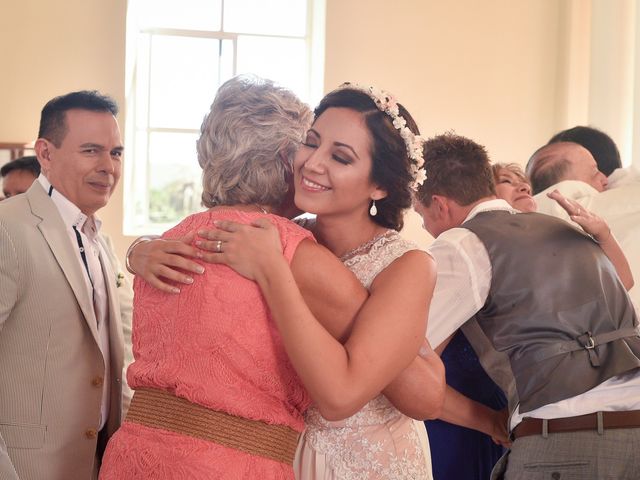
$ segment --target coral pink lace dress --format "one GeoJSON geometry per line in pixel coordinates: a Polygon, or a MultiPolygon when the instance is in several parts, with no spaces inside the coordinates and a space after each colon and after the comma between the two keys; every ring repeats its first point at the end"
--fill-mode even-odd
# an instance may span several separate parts
{"type": "MultiPolygon", "coordinates": [[[[133,346],[135,361],[128,370],[127,379],[132,389],[151,388],[166,391],[200,405],[237,416],[289,427],[299,432],[304,429],[303,414],[311,402],[288,359],[275,325],[271,320],[258,285],[245,279],[226,266],[205,264],[205,272],[190,286],[183,286],[179,295],[164,294],[138,279],[135,283],[133,346]]],[[[100,474],[102,480],[169,479],[294,479],[292,466],[277,461],[250,454],[193,437],[125,421],[108,444],[100,474]]],[[[265,215],[231,210],[218,210],[192,215],[164,234],[164,238],[175,238],[197,229],[211,226],[214,219],[225,219],[246,223],[265,215]]],[[[269,216],[279,229],[286,259],[290,261],[300,241],[311,236],[309,232],[281,217],[269,216]]]]}
{"type": "MultiPolygon", "coordinates": [[[[428,441],[424,424],[407,417],[396,409],[383,395],[379,395],[364,406],[358,413],[342,421],[326,421],[312,405],[306,413],[307,428],[300,440],[294,466],[297,480],[430,480],[432,476],[428,441]]],[[[376,276],[403,254],[418,247],[402,238],[396,231],[390,230],[374,238],[341,258],[343,262],[358,278],[368,290],[376,276]]]]}

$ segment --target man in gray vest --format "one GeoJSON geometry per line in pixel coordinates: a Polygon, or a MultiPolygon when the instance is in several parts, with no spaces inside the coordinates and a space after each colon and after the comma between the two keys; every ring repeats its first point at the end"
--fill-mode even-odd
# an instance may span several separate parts
{"type": "Polygon", "coordinates": [[[506,389],[510,386],[512,449],[494,469],[493,478],[551,478],[637,478],[640,464],[635,446],[640,440],[640,346],[635,312],[614,268],[593,239],[559,219],[537,213],[519,214],[504,201],[497,198],[486,149],[470,140],[450,133],[430,139],[425,145],[425,167],[427,179],[416,194],[415,209],[422,215],[425,227],[436,239],[429,249],[438,263],[438,279],[430,311],[428,337],[433,346],[442,345],[462,326],[471,344],[477,349],[489,376],[506,389]]]}

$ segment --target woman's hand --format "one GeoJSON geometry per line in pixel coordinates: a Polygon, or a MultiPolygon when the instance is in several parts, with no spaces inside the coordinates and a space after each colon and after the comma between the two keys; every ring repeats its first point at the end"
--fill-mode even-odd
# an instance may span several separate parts
{"type": "Polygon", "coordinates": [[[134,245],[127,254],[127,261],[133,273],[139,276],[152,286],[167,293],[180,293],[179,288],[165,282],[169,280],[177,283],[188,284],[194,283],[193,277],[183,272],[190,272],[200,274],[204,273],[204,267],[189,258],[202,258],[202,253],[191,244],[195,236],[195,232],[190,232],[186,236],[172,240],[156,239],[143,241],[134,245]]]}
{"type": "Polygon", "coordinates": [[[582,227],[584,231],[593,237],[597,242],[601,243],[607,240],[611,233],[608,223],[600,217],[582,207],[580,204],[564,196],[556,189],[546,195],[556,201],[567,213],[573,221],[582,227]]]}
{"type": "Polygon", "coordinates": [[[278,229],[267,218],[261,218],[250,224],[242,224],[230,221],[214,221],[215,230],[199,230],[198,235],[204,240],[198,240],[194,243],[200,248],[209,252],[202,255],[204,260],[210,263],[224,264],[230,267],[243,276],[251,280],[258,280],[258,276],[269,268],[270,262],[276,259],[282,259],[282,247],[278,229]]]}
{"type": "Polygon", "coordinates": [[[493,415],[493,425],[492,432],[490,435],[494,443],[507,448],[511,448],[511,442],[509,436],[508,422],[509,416],[509,412],[507,408],[497,411],[493,415]]]}

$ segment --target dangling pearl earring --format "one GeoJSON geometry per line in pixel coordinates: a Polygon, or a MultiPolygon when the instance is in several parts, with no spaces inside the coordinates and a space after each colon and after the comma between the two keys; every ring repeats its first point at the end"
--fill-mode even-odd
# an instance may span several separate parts
{"type": "Polygon", "coordinates": [[[375,202],[375,200],[372,200],[372,204],[369,211],[370,215],[373,217],[377,215],[377,208],[375,202]]]}

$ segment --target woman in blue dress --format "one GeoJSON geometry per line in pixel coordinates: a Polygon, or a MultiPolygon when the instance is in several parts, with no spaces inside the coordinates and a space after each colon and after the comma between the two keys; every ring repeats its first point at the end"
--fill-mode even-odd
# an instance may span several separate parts
{"type": "MultiPolygon", "coordinates": [[[[434,480],[488,480],[493,467],[504,452],[504,447],[493,442],[490,436],[479,431],[449,423],[442,420],[425,421],[429,439],[434,480]]],[[[469,398],[494,410],[500,410],[506,407],[507,403],[504,393],[484,371],[476,354],[460,329],[453,337],[441,355],[445,368],[446,381],[448,385],[469,398]]]]}

